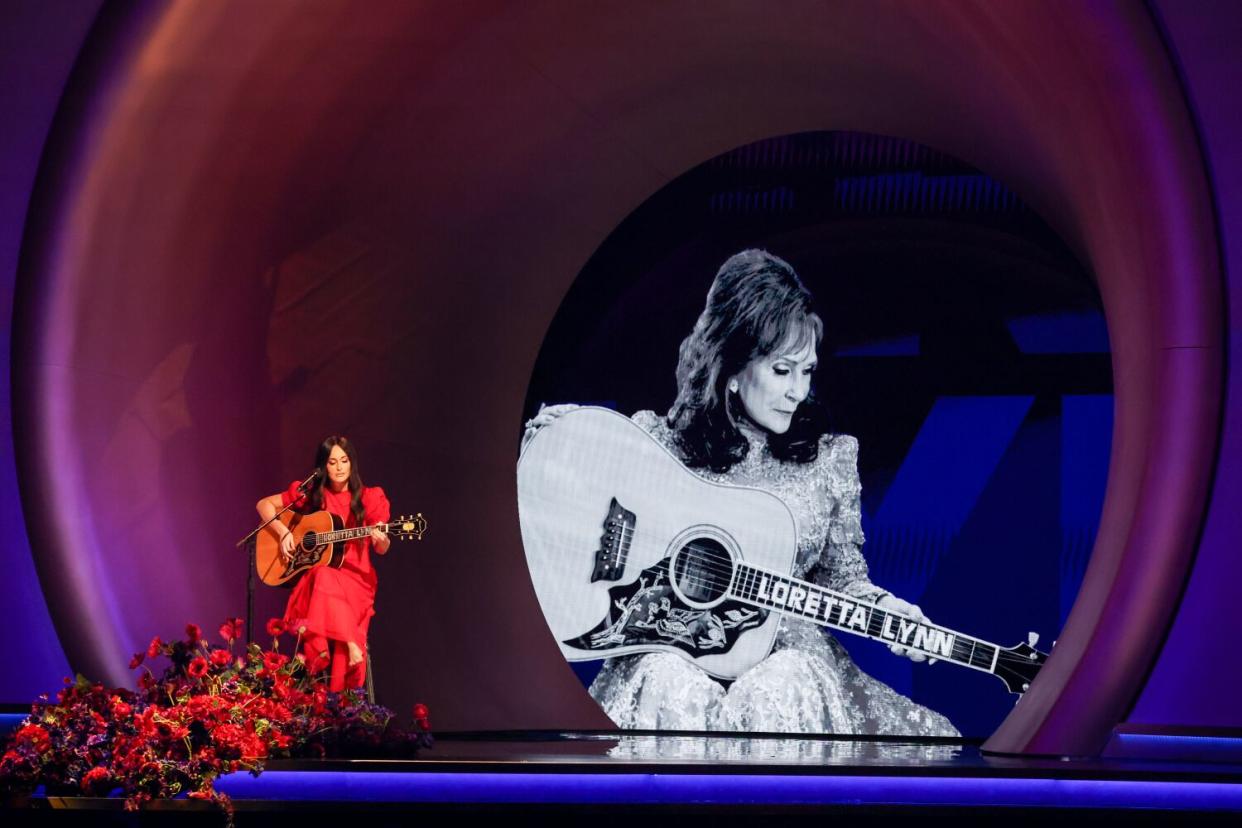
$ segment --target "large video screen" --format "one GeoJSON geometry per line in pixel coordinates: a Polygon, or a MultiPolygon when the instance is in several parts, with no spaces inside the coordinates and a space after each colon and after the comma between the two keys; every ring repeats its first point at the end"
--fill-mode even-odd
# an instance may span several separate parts
{"type": "Polygon", "coordinates": [[[1002,184],[955,158],[897,138],[821,131],[770,139],[724,154],[675,179],[623,222],[582,269],[548,331],[529,384],[517,466],[521,530],[531,576],[549,630],[590,694],[618,728],[979,737],[994,730],[1041,666],[1076,596],[1099,519],[1111,440],[1112,394],[1108,336],[1092,276],[1044,220],[1002,184]]]}

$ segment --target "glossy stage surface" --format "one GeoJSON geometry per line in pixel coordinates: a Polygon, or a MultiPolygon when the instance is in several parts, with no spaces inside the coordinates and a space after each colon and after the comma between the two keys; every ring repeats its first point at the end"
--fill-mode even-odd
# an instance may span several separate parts
{"type": "MultiPolygon", "coordinates": [[[[976,743],[959,740],[906,741],[895,739],[584,732],[446,733],[416,760],[337,760],[272,762],[260,777],[238,774],[221,779],[217,787],[235,799],[238,824],[305,819],[308,813],[365,813],[370,823],[413,817],[436,820],[482,813],[530,822],[580,821],[615,824],[662,813],[693,814],[728,823],[770,816],[786,821],[813,820],[829,812],[874,822],[926,814],[974,823],[1006,818],[1084,822],[1115,817],[1147,824],[1167,820],[1234,824],[1242,814],[1242,738],[1130,735],[1114,737],[1111,759],[1014,758],[983,755],[976,743]],[[1160,760],[1124,757],[1162,755],[1160,760]]],[[[107,814],[124,819],[117,799],[35,798],[30,807],[8,812],[22,823],[49,819],[85,823],[107,814]]],[[[202,803],[162,802],[140,815],[145,822],[211,813],[202,803]]]]}

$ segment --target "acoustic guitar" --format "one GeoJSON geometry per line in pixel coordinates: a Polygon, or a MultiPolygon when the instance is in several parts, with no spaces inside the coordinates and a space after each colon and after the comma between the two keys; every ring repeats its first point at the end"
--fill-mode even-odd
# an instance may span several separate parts
{"type": "Polygon", "coordinates": [[[795,518],[782,500],[766,491],[705,481],[690,471],[666,448],[629,419],[608,409],[585,407],[568,412],[538,431],[525,447],[518,462],[518,498],[522,537],[533,585],[550,628],[567,660],[582,661],[642,652],[673,652],[720,678],[733,679],[769,655],[781,615],[792,615],[836,630],[918,650],[934,658],[998,676],[1012,693],[1023,694],[1048,656],[1034,648],[1037,636],[1010,649],[907,616],[791,576],[798,540],[795,518]]]}
{"type": "Polygon", "coordinates": [[[286,560],[280,549],[280,538],[275,528],[270,526],[258,534],[256,544],[256,565],[259,576],[264,583],[273,586],[292,586],[299,577],[311,569],[321,566],[340,568],[343,562],[346,544],[351,540],[368,537],[373,529],[383,529],[390,537],[406,540],[413,538],[421,540],[427,525],[421,513],[392,521],[353,528],[345,528],[342,518],[325,510],[303,515],[291,510],[281,515],[279,519],[292,533],[295,540],[295,548],[291,559],[286,560]]]}

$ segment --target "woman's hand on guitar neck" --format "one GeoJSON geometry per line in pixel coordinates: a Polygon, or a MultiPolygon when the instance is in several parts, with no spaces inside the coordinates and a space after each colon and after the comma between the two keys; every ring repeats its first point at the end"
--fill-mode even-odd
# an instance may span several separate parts
{"type": "Polygon", "coordinates": [[[526,422],[521,445],[523,449],[535,435],[539,429],[549,424],[562,415],[580,407],[576,404],[560,404],[551,406],[542,406],[536,416],[526,422]]]}
{"type": "MultiPolygon", "coordinates": [[[[886,594],[875,603],[880,608],[914,620],[928,624],[932,623],[917,605],[912,604],[891,594],[886,594]]],[[[937,660],[933,658],[929,660],[927,655],[921,651],[895,644],[890,644],[890,651],[897,655],[909,658],[915,662],[927,661],[931,665],[937,660]]]]}

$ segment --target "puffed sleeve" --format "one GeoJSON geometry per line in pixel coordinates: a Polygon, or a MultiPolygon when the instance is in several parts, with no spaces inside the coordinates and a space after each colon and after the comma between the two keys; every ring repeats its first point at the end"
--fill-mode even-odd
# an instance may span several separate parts
{"type": "Polygon", "coordinates": [[[379,487],[368,487],[364,490],[362,500],[366,525],[389,522],[391,514],[390,504],[383,489],[379,487]]]}
{"type": "Polygon", "coordinates": [[[820,458],[816,461],[823,464],[826,487],[832,500],[828,537],[813,579],[818,584],[863,600],[874,601],[887,592],[871,583],[867,564],[861,552],[864,537],[861,524],[861,484],[857,468],[858,442],[856,438],[846,435],[836,435],[828,439],[827,445],[821,445],[820,458]]]}
{"type": "Polygon", "coordinates": [[[286,507],[293,505],[295,509],[300,509],[306,505],[306,495],[298,490],[302,481],[294,480],[285,491],[281,493],[282,505],[286,507]]]}

